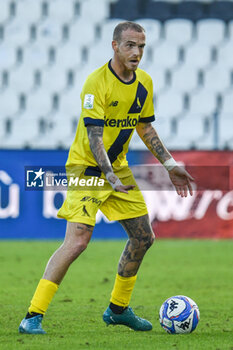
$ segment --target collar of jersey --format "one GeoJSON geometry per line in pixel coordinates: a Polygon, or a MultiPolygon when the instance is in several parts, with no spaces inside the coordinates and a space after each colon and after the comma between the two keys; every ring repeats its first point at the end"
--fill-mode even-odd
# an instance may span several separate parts
{"type": "Polygon", "coordinates": [[[132,80],[131,80],[128,82],[123,81],[116,73],[113,69],[111,65],[111,59],[108,63],[108,67],[110,70],[120,82],[121,82],[128,85],[134,83],[136,79],[136,74],[137,73],[133,72],[133,76],[132,80]]]}

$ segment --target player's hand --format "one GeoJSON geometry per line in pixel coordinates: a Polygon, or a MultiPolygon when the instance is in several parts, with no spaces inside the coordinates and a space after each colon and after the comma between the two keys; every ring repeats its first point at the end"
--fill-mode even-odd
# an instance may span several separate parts
{"type": "Polygon", "coordinates": [[[194,179],[186,170],[181,167],[177,166],[176,166],[171,170],[169,171],[169,175],[171,182],[172,182],[176,189],[177,194],[181,196],[182,197],[187,197],[187,196],[189,192],[191,196],[193,195],[193,191],[191,183],[191,181],[194,181],[194,179]]]}
{"type": "Polygon", "coordinates": [[[112,187],[115,191],[124,193],[128,194],[128,191],[133,189],[136,186],[132,185],[123,185],[119,178],[112,172],[108,172],[110,173],[106,174],[106,178],[112,187]]]}
{"type": "Polygon", "coordinates": [[[135,186],[136,185],[119,185],[121,186],[116,186],[115,191],[124,193],[128,194],[128,191],[133,189],[135,186]]]}

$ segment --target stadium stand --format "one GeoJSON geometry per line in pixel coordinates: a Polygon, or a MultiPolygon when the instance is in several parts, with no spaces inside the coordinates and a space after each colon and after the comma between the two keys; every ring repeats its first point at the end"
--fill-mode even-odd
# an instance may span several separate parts
{"type": "MultiPolygon", "coordinates": [[[[66,0],[65,5],[63,0],[20,0],[16,1],[6,0],[1,2],[0,21],[0,148],[68,148],[72,142],[81,107],[80,92],[87,75],[110,59],[112,54],[111,44],[113,28],[122,20],[135,20],[145,28],[147,35],[147,43],[141,65],[152,77],[155,91],[156,125],[159,133],[170,149],[233,149],[233,60],[233,1],[188,1],[172,0],[168,1],[146,0],[66,0]]],[[[134,135],[131,144],[132,149],[145,148],[141,140],[134,135]]]]}

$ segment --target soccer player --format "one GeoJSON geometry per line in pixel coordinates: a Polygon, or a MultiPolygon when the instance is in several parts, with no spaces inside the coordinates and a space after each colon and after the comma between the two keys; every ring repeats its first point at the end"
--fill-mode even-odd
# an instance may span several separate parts
{"type": "Polygon", "coordinates": [[[114,53],[111,60],[88,76],[81,93],[82,105],[82,112],[78,125],[75,139],[71,147],[66,165],[67,173],[73,172],[81,178],[86,180],[93,176],[104,179],[104,189],[67,190],[67,197],[58,213],[58,217],[67,219],[67,228],[64,242],[49,260],[43,276],[37,287],[26,316],[22,321],[19,327],[19,333],[40,334],[46,333],[41,326],[42,319],[50,303],[70,265],[84,250],[90,241],[95,222],[96,214],[99,208],[109,220],[118,220],[124,228],[129,238],[121,255],[109,305],[103,315],[103,320],[107,325],[111,324],[115,325],[122,324],[134,330],[147,331],[152,330],[152,323],[135,315],[129,304],[131,296],[136,280],[138,270],[145,254],[154,241],[154,234],[151,227],[145,202],[141,193],[127,164],[126,157],[129,143],[135,129],[148,148],[169,172],[170,179],[181,197],[186,197],[189,192],[192,196],[191,176],[183,168],[179,167],[160,139],[156,131],[151,124],[154,120],[153,95],[152,81],[149,75],[137,67],[142,57],[145,44],[145,30],[139,25],[132,22],[122,22],[117,25],[113,34],[112,46],[114,53]]]}

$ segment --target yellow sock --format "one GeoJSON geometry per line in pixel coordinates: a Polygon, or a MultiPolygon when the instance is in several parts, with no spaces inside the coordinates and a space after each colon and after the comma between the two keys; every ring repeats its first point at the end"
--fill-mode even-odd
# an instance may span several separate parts
{"type": "Polygon", "coordinates": [[[137,275],[130,277],[123,277],[117,274],[116,277],[114,287],[111,296],[110,302],[119,306],[126,307],[129,305],[130,300],[131,296],[137,277],[137,275]]]}
{"type": "Polygon", "coordinates": [[[58,284],[55,283],[45,279],[41,279],[38,285],[33,297],[31,301],[31,304],[28,310],[30,314],[31,313],[34,312],[38,313],[45,314],[46,311],[54,295],[58,288],[58,284]]]}

